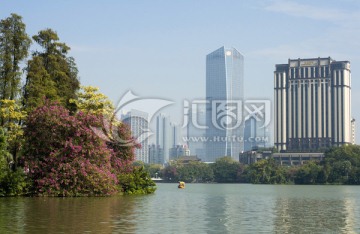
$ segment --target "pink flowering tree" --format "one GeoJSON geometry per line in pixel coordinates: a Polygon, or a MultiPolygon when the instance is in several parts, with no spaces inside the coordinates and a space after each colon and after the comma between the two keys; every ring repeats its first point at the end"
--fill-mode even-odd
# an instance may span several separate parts
{"type": "Polygon", "coordinates": [[[34,193],[39,195],[52,196],[85,196],[108,195],[116,193],[118,189],[118,184],[117,177],[113,168],[114,160],[114,150],[108,147],[106,142],[96,135],[91,127],[98,127],[102,124],[98,117],[90,114],[84,115],[81,111],[71,116],[68,110],[61,106],[54,104],[47,103],[30,113],[26,122],[25,134],[26,142],[23,160],[25,168],[28,170],[28,175],[33,182],[34,193]]]}

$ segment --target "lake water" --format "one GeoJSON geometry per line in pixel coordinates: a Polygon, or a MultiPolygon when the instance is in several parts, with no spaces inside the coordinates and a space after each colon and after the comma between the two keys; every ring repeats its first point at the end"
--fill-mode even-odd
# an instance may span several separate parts
{"type": "Polygon", "coordinates": [[[198,233],[344,233],[360,233],[360,186],[307,186],[273,185],[221,184],[187,184],[185,189],[178,189],[176,184],[158,184],[158,188],[155,194],[143,196],[124,196],[92,198],[0,198],[0,233],[198,233]]]}

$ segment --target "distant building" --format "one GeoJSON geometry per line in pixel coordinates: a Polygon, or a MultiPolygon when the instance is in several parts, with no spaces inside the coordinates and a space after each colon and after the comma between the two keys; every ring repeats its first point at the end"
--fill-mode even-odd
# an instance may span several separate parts
{"type": "Polygon", "coordinates": [[[257,162],[259,160],[272,158],[281,165],[286,165],[290,166],[297,165],[301,165],[308,161],[312,160],[317,161],[321,161],[325,158],[324,153],[272,153],[272,151],[264,151],[260,152],[256,151],[246,151],[248,152],[240,153],[239,158],[239,162],[243,164],[250,165],[257,162]]]}
{"type": "Polygon", "coordinates": [[[250,150],[252,151],[247,151],[239,154],[239,162],[243,164],[250,165],[257,162],[257,161],[271,157],[272,153],[271,151],[266,151],[262,152],[254,151],[250,150]]]}
{"type": "Polygon", "coordinates": [[[149,126],[148,119],[148,113],[133,109],[126,114],[122,116],[122,121],[130,126],[132,136],[141,144],[141,148],[137,149],[135,149],[135,156],[136,160],[141,161],[145,163],[149,163],[149,158],[148,137],[148,130],[149,126]]]}
{"type": "Polygon", "coordinates": [[[188,118],[187,126],[186,144],[187,144],[190,151],[198,157],[204,161],[206,161],[205,142],[201,140],[205,137],[205,110],[206,108],[204,104],[202,105],[198,104],[193,107],[189,107],[187,118],[188,118]]]}
{"type": "MultiPolygon", "coordinates": [[[[196,152],[192,155],[195,155],[199,158],[204,162],[206,161],[206,152],[205,148],[196,148],[195,151],[196,152]]],[[[194,152],[191,150],[190,148],[190,152],[194,152]]]]}
{"type": "Polygon", "coordinates": [[[184,156],[180,157],[177,161],[178,163],[183,164],[189,164],[191,162],[199,162],[202,160],[200,159],[196,156],[184,156]]]}
{"type": "Polygon", "coordinates": [[[275,97],[274,100],[274,113],[275,115],[274,124],[275,137],[274,142],[277,149],[284,152],[315,152],[321,149],[353,143],[351,117],[351,74],[349,61],[336,61],[330,58],[293,59],[289,59],[287,64],[277,64],[274,74],[275,97]]]}
{"type": "Polygon", "coordinates": [[[171,122],[169,116],[162,114],[161,114],[157,116],[156,121],[156,130],[155,134],[156,136],[156,140],[155,144],[157,148],[162,149],[163,155],[163,163],[169,162],[170,158],[169,156],[170,150],[173,147],[181,143],[181,131],[180,126],[171,122]]]}
{"type": "Polygon", "coordinates": [[[272,158],[273,158],[278,162],[282,165],[300,165],[304,164],[304,162],[312,160],[317,161],[321,161],[325,158],[324,153],[276,153],[272,154],[272,158]]]}
{"type": "Polygon", "coordinates": [[[351,121],[351,126],[352,140],[352,144],[356,144],[356,136],[355,138],[356,130],[355,132],[356,128],[356,123],[354,117],[351,121]]]}
{"type": "Polygon", "coordinates": [[[171,137],[171,126],[169,117],[163,114],[161,114],[156,117],[156,143],[157,147],[159,147],[163,150],[164,158],[164,162],[168,162],[169,160],[169,150],[172,146],[171,137]]]}
{"type": "Polygon", "coordinates": [[[163,149],[159,146],[154,144],[150,144],[152,145],[149,145],[149,163],[154,164],[163,164],[164,162],[164,154],[163,149]]]}
{"type": "Polygon", "coordinates": [[[179,157],[186,156],[190,156],[190,151],[186,145],[177,145],[173,147],[170,150],[170,160],[175,160],[179,158],[179,157]]]}
{"type": "Polygon", "coordinates": [[[258,120],[256,116],[249,116],[249,117],[245,119],[244,126],[244,152],[248,151],[253,150],[257,148],[264,148],[267,146],[266,144],[269,137],[268,136],[267,128],[263,127],[264,122],[259,120],[258,120]]]}
{"type": "Polygon", "coordinates": [[[206,56],[206,127],[206,137],[211,140],[206,143],[206,161],[213,162],[218,158],[225,156],[229,156],[233,158],[237,158],[242,149],[243,144],[236,140],[227,140],[242,137],[243,126],[241,123],[242,119],[241,104],[244,94],[243,90],[244,72],[244,58],[242,54],[234,48],[229,48],[221,47],[206,56]]]}
{"type": "Polygon", "coordinates": [[[181,129],[180,125],[174,123],[170,123],[171,129],[171,142],[172,146],[171,147],[175,146],[182,143],[181,134],[181,129]]]}

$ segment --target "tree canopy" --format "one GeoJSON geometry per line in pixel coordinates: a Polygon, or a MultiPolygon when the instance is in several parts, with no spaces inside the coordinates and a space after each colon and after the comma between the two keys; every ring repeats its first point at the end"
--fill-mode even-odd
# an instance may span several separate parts
{"type": "Polygon", "coordinates": [[[73,111],[75,110],[74,104],[70,103],[70,99],[77,99],[76,93],[80,86],[80,83],[77,76],[78,72],[74,59],[72,57],[68,57],[67,54],[70,49],[65,43],[59,42],[59,38],[56,32],[51,29],[46,29],[40,31],[37,35],[33,36],[34,41],[44,50],[40,51],[36,51],[28,62],[26,81],[24,89],[24,105],[27,110],[30,111],[44,104],[44,100],[47,99],[59,102],[69,109],[73,111]]]}
{"type": "Polygon", "coordinates": [[[11,16],[7,18],[0,21],[0,98],[3,99],[14,100],[20,94],[21,88],[20,84],[21,78],[20,63],[28,56],[28,52],[31,42],[30,38],[26,33],[26,29],[25,25],[22,21],[22,17],[16,14],[11,14],[11,16]]]}

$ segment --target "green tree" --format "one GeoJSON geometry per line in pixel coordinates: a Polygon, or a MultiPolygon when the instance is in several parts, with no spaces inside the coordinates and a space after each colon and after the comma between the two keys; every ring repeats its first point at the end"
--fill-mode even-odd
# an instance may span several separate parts
{"type": "Polygon", "coordinates": [[[20,65],[23,60],[27,57],[29,48],[31,41],[27,34],[25,30],[26,26],[22,21],[22,17],[16,14],[11,14],[11,16],[7,18],[0,21],[0,99],[6,99],[13,100],[19,96],[21,89],[20,84],[21,78],[20,65]]]}
{"type": "Polygon", "coordinates": [[[33,36],[34,41],[38,43],[42,47],[43,51],[38,51],[34,53],[32,59],[28,62],[26,82],[24,89],[24,104],[27,110],[30,111],[39,106],[44,105],[44,98],[58,101],[67,108],[73,111],[75,110],[74,104],[69,102],[72,99],[77,99],[76,93],[79,88],[80,84],[77,76],[78,72],[76,65],[73,58],[67,56],[70,49],[66,44],[60,42],[57,33],[50,29],[46,29],[39,32],[37,35],[33,36]],[[38,91],[42,89],[44,89],[39,95],[38,91]]]}
{"type": "Polygon", "coordinates": [[[8,146],[7,137],[4,130],[0,127],[0,196],[11,196],[22,195],[27,192],[27,189],[29,184],[26,180],[26,177],[21,167],[15,170],[11,170],[11,166],[13,165],[13,158],[11,154],[7,150],[8,146]]]}
{"type": "Polygon", "coordinates": [[[75,104],[77,108],[77,110],[87,113],[93,114],[97,116],[104,116],[108,118],[112,118],[114,114],[115,109],[112,103],[107,96],[99,92],[99,88],[91,86],[81,86],[81,88],[77,94],[77,99],[71,99],[70,102],[75,104]]]}
{"type": "Polygon", "coordinates": [[[297,184],[316,184],[320,182],[321,173],[323,169],[319,164],[318,162],[312,160],[307,162],[304,165],[300,166],[296,173],[295,172],[294,181],[297,184]]]}
{"type": "Polygon", "coordinates": [[[3,128],[0,128],[0,174],[4,169],[4,168],[8,166],[13,161],[13,157],[12,156],[8,151],[8,141],[7,137],[3,128]]]}
{"type": "Polygon", "coordinates": [[[276,163],[274,159],[270,158],[272,159],[265,159],[258,161],[247,168],[245,173],[246,173],[247,180],[252,183],[259,184],[279,184],[286,183],[287,181],[286,176],[286,172],[285,168],[276,163]]]}
{"type": "Polygon", "coordinates": [[[345,183],[352,184],[360,184],[360,176],[359,178],[360,172],[360,145],[344,145],[340,147],[334,147],[330,149],[325,152],[324,169],[325,177],[327,183],[332,183],[341,184],[345,183]]]}
{"type": "Polygon", "coordinates": [[[24,89],[24,96],[23,103],[25,107],[25,110],[29,113],[36,107],[44,105],[46,100],[58,100],[58,96],[56,87],[54,81],[50,77],[50,76],[43,65],[43,58],[38,56],[34,56],[31,60],[28,61],[27,68],[27,74],[26,83],[24,89]]]}
{"type": "Polygon", "coordinates": [[[156,184],[152,181],[150,177],[149,172],[144,169],[144,166],[135,166],[132,172],[130,173],[124,173],[119,175],[118,177],[122,191],[126,194],[147,194],[154,193],[156,189],[156,184]]]}
{"type": "Polygon", "coordinates": [[[217,159],[215,163],[211,165],[214,175],[214,179],[216,182],[223,183],[228,183],[237,182],[238,180],[239,175],[238,174],[239,170],[241,170],[241,166],[239,162],[234,161],[231,157],[223,157],[218,159],[217,159]]]}
{"type": "Polygon", "coordinates": [[[16,102],[15,100],[0,100],[0,118],[5,120],[0,127],[5,130],[7,141],[7,151],[11,154],[14,161],[15,165],[17,165],[17,160],[23,144],[23,131],[22,127],[19,123],[25,120],[26,116],[26,112],[22,111],[20,106],[16,102]]]}
{"type": "Polygon", "coordinates": [[[145,164],[144,166],[145,168],[149,173],[152,178],[161,178],[162,176],[162,170],[163,166],[160,164],[145,164]]]}
{"type": "Polygon", "coordinates": [[[178,169],[176,165],[172,164],[171,164],[162,169],[162,173],[161,171],[164,180],[172,182],[176,182],[180,180],[179,177],[178,173],[178,169]]]}

